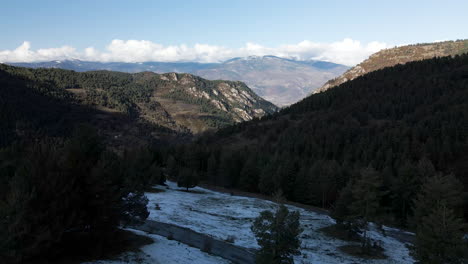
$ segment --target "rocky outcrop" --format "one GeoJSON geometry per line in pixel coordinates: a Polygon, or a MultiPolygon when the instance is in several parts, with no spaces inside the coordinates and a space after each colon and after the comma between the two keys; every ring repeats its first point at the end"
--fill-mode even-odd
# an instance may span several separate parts
{"type": "Polygon", "coordinates": [[[276,106],[255,94],[251,89],[241,82],[225,81],[218,80],[214,81],[207,80],[194,75],[188,74],[167,73],[158,76],[162,80],[164,89],[160,89],[156,92],[158,96],[173,99],[181,100],[187,103],[194,103],[201,104],[205,110],[210,108],[220,112],[225,117],[235,122],[247,121],[257,117],[261,117],[267,114],[271,114],[278,110],[276,106]]]}

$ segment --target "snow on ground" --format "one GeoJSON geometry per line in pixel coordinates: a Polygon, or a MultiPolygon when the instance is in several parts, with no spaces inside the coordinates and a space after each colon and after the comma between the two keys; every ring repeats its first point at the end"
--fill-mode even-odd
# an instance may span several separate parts
{"type": "Polygon", "coordinates": [[[126,229],[140,235],[144,235],[153,239],[154,243],[142,247],[139,252],[128,252],[120,255],[113,260],[102,260],[91,262],[87,262],[82,264],[127,264],[131,263],[148,264],[228,264],[230,262],[222,258],[203,252],[198,249],[190,247],[174,240],[169,240],[166,238],[161,236],[155,235],[132,229],[126,229]]]}
{"type": "MultiPolygon", "coordinates": [[[[276,204],[272,202],[255,198],[236,196],[212,191],[198,187],[191,189],[191,192],[186,192],[177,187],[176,183],[168,181],[167,186],[155,186],[164,191],[156,193],[146,193],[149,200],[148,206],[150,213],[149,219],[181,226],[221,239],[226,239],[230,236],[235,237],[234,244],[249,248],[259,248],[254,235],[250,229],[253,220],[262,210],[275,210],[276,204]]],[[[316,264],[337,263],[345,264],[358,263],[386,264],[391,263],[415,263],[409,255],[409,251],[404,244],[391,237],[386,237],[380,233],[371,225],[368,235],[372,238],[381,242],[389,259],[381,260],[365,260],[347,255],[338,250],[338,247],[350,243],[331,238],[318,231],[320,228],[332,225],[336,222],[328,216],[292,206],[287,206],[291,210],[298,210],[301,215],[301,224],[304,230],[301,236],[301,255],[295,257],[295,263],[312,263],[316,264]]],[[[205,263],[197,260],[191,263],[205,263]]]]}

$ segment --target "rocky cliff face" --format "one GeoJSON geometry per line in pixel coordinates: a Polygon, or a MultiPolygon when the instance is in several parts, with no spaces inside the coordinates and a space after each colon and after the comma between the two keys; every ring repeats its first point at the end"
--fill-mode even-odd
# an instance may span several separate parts
{"type": "Polygon", "coordinates": [[[321,92],[368,73],[374,71],[387,67],[390,67],[399,64],[404,64],[408,62],[422,60],[436,57],[451,56],[468,52],[468,40],[459,40],[457,41],[450,41],[435,43],[422,44],[403,46],[384,50],[377,52],[361,63],[345,72],[345,73],[338,77],[329,81],[315,92],[321,92]]]}
{"type": "MultiPolygon", "coordinates": [[[[210,81],[191,74],[165,73],[167,74],[144,73],[162,81],[160,85],[154,91],[152,100],[159,102],[166,111],[177,123],[188,128],[193,132],[197,133],[219,125],[250,120],[256,117],[261,117],[279,110],[276,106],[258,96],[242,82],[224,81],[210,81]],[[199,121],[203,121],[209,125],[204,125],[199,121]]],[[[143,74],[135,74],[138,76],[143,74]]]]}

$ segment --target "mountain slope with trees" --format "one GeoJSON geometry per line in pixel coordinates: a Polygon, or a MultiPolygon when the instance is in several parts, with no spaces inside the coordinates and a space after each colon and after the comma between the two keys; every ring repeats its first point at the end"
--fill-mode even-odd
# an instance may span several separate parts
{"type": "Polygon", "coordinates": [[[361,63],[345,72],[345,73],[338,77],[330,80],[315,92],[321,92],[339,85],[345,82],[366,74],[386,67],[390,67],[399,64],[404,64],[409,62],[416,61],[438,57],[459,55],[468,52],[468,40],[459,40],[455,41],[449,41],[434,43],[430,43],[402,46],[384,50],[377,52],[361,63]]]}
{"type": "MultiPolygon", "coordinates": [[[[268,194],[280,193],[290,200],[333,209],[341,191],[349,184],[356,186],[353,191],[354,195],[367,188],[362,183],[371,181],[374,194],[369,202],[375,205],[371,214],[362,217],[401,226],[413,226],[412,219],[414,212],[413,201],[426,179],[441,174],[452,174],[468,189],[468,55],[438,58],[399,65],[370,73],[325,92],[313,95],[296,104],[273,115],[228,127],[187,146],[181,146],[168,152],[168,158],[180,168],[187,167],[196,172],[199,177],[214,184],[268,194]]],[[[361,204],[356,204],[352,211],[362,212],[361,204]]]]}
{"type": "Polygon", "coordinates": [[[58,68],[79,71],[79,72],[101,70],[117,71],[133,73],[148,71],[159,73],[165,73],[172,72],[193,74],[211,80],[227,80],[244,82],[258,95],[280,106],[288,105],[297,102],[308,95],[327,81],[345,72],[349,67],[342,65],[324,61],[308,60],[297,60],[282,58],[274,56],[250,56],[241,58],[234,58],[221,63],[172,62],[149,62],[135,63],[113,62],[97,62],[73,60],[26,63],[11,63],[11,65],[36,68],[58,68]]]}
{"type": "MultiPolygon", "coordinates": [[[[244,84],[240,82],[218,81],[209,81],[193,75],[171,73],[162,75],[148,72],[133,74],[103,71],[87,72],[79,72],[57,69],[31,69],[0,65],[0,71],[3,77],[2,93],[10,93],[5,95],[5,104],[11,104],[12,100],[20,100],[21,96],[15,96],[22,93],[15,89],[33,89],[35,94],[39,94],[59,100],[64,104],[85,106],[109,115],[119,115],[144,123],[180,133],[198,133],[206,130],[219,128],[233,123],[252,119],[278,110],[275,106],[257,96],[244,84]]],[[[24,103],[34,107],[32,101],[24,103]]]]}

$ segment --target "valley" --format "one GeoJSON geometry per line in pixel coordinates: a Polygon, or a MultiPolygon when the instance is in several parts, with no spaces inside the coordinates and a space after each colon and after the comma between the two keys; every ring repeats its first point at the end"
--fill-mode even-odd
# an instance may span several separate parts
{"type": "Polygon", "coordinates": [[[1,7],[0,40],[0,264],[419,264],[468,264],[468,52],[467,19],[468,1],[305,1],[246,1],[165,1],[143,0],[136,2],[105,0],[55,1],[3,1],[1,7]]]}

